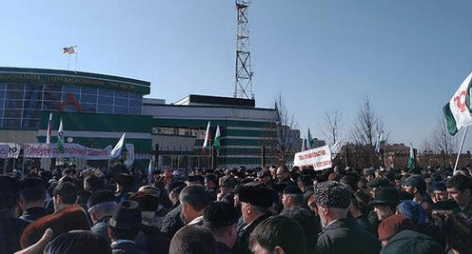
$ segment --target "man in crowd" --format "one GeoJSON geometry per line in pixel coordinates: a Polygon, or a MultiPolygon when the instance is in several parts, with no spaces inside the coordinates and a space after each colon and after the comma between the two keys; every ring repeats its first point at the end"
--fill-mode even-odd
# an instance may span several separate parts
{"type": "Polygon", "coordinates": [[[432,202],[428,195],[426,193],[426,183],[424,179],[420,176],[415,175],[407,178],[402,184],[402,189],[407,192],[413,197],[413,201],[417,202],[418,203],[426,210],[430,210],[430,207],[432,202]]]}
{"type": "Polygon", "coordinates": [[[203,226],[210,230],[215,238],[216,242],[216,254],[230,254],[232,253],[231,249],[235,244],[237,237],[237,229],[238,215],[236,210],[233,205],[227,202],[218,201],[213,203],[205,210],[204,215],[203,226]]]}
{"type": "Polygon", "coordinates": [[[461,174],[457,174],[448,179],[446,185],[449,197],[455,200],[462,212],[470,219],[472,219],[472,179],[469,177],[461,174]]]}
{"type": "Polygon", "coordinates": [[[164,217],[162,223],[161,231],[166,234],[171,238],[180,228],[184,226],[184,223],[181,218],[181,212],[182,208],[179,199],[180,193],[185,186],[185,182],[175,181],[170,184],[168,190],[168,194],[169,198],[173,204],[169,211],[164,217]]]}
{"type": "Polygon", "coordinates": [[[172,239],[170,245],[169,254],[216,254],[216,243],[215,239],[212,234],[209,230],[203,227],[195,226],[185,226],[179,230],[172,239]]]}
{"type": "Polygon", "coordinates": [[[180,201],[182,210],[181,215],[182,220],[185,224],[190,225],[196,224],[201,225],[203,222],[203,213],[205,209],[210,203],[211,201],[207,191],[202,185],[191,185],[184,188],[180,194],[180,201]]]}
{"type": "Polygon", "coordinates": [[[76,201],[78,191],[76,185],[71,182],[65,181],[60,183],[54,188],[53,195],[53,199],[55,211],[56,212],[60,210],[74,205],[76,201]]]}
{"type": "Polygon", "coordinates": [[[375,197],[371,203],[374,207],[374,211],[376,214],[379,221],[381,221],[395,214],[396,210],[396,206],[398,205],[400,200],[399,197],[399,193],[397,189],[393,187],[382,187],[377,189],[375,193],[375,197]]]}
{"type": "Polygon", "coordinates": [[[110,242],[108,235],[108,222],[115,212],[118,207],[116,202],[114,193],[110,190],[101,190],[94,193],[89,199],[87,205],[89,214],[91,218],[93,225],[91,231],[98,234],[102,236],[110,242]]]}
{"type": "Polygon", "coordinates": [[[297,184],[303,194],[303,201],[305,206],[307,206],[307,202],[310,196],[313,194],[314,190],[313,184],[313,180],[310,175],[300,175],[298,179],[297,184]]]}
{"type": "Polygon", "coordinates": [[[139,204],[134,201],[125,200],[120,203],[116,211],[111,218],[108,223],[108,234],[111,241],[111,246],[113,253],[128,254],[145,254],[145,252],[139,250],[137,244],[136,246],[135,240],[139,232],[140,227],[141,223],[141,213],[138,208],[139,204]]]}
{"type": "Polygon", "coordinates": [[[268,211],[270,206],[272,206],[274,197],[276,194],[270,187],[262,183],[248,183],[241,186],[238,190],[238,197],[241,204],[241,212],[243,220],[246,226],[243,227],[238,230],[238,245],[235,251],[236,254],[247,254],[252,252],[249,249],[249,237],[256,226],[271,215],[268,211]]]}
{"type": "Polygon", "coordinates": [[[24,214],[19,218],[31,221],[33,221],[39,218],[48,214],[47,209],[46,211],[45,206],[46,190],[45,185],[42,179],[35,177],[24,178],[21,182],[21,186],[20,199],[19,205],[24,214]]]}
{"type": "Polygon", "coordinates": [[[354,220],[347,218],[351,194],[348,188],[340,183],[328,181],[317,184],[314,191],[315,201],[318,207],[318,212],[323,227],[323,231],[319,236],[316,249],[319,253],[373,253],[379,253],[380,249],[380,243],[369,233],[360,229],[356,224],[354,220]]]}
{"type": "Polygon", "coordinates": [[[303,200],[303,196],[301,190],[295,185],[288,185],[283,191],[282,197],[281,201],[284,209],[288,209],[288,208],[296,206],[300,207],[305,208],[305,206],[303,200]]]}

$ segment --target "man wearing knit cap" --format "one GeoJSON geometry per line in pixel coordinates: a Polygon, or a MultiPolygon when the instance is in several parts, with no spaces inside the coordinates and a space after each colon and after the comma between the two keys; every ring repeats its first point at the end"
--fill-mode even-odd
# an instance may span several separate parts
{"type": "Polygon", "coordinates": [[[346,186],[337,182],[328,181],[319,183],[315,187],[314,194],[315,198],[315,202],[318,207],[318,212],[323,227],[323,231],[319,236],[316,246],[317,253],[341,253],[360,254],[379,253],[380,249],[380,244],[374,236],[358,227],[354,220],[347,217],[350,204],[351,191],[346,186]]]}
{"type": "Polygon", "coordinates": [[[238,215],[236,210],[233,205],[227,202],[219,201],[215,202],[206,209],[204,213],[203,226],[210,230],[215,238],[217,245],[216,254],[230,254],[232,253],[231,249],[235,244],[237,237],[237,229],[238,215]]]}
{"type": "Polygon", "coordinates": [[[238,188],[238,196],[241,203],[241,212],[243,220],[246,225],[238,231],[238,239],[239,243],[234,253],[240,254],[251,253],[249,249],[249,236],[256,226],[271,215],[268,211],[273,202],[275,194],[277,195],[274,190],[265,184],[261,183],[248,183],[238,188]]]}

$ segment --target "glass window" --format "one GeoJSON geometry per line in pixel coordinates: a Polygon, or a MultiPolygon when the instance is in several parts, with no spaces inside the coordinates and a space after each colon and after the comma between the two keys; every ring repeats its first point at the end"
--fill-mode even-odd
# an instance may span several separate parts
{"type": "Polygon", "coordinates": [[[128,92],[120,91],[115,91],[115,96],[120,97],[127,98],[129,97],[128,92]]]}
{"type": "Polygon", "coordinates": [[[6,94],[6,91],[4,90],[0,90],[0,99],[4,99],[6,94]]]}
{"type": "Polygon", "coordinates": [[[128,99],[121,98],[115,97],[114,105],[116,106],[127,107],[128,107],[128,99]]]}
{"type": "Polygon", "coordinates": [[[43,104],[43,110],[58,110],[59,108],[59,106],[61,102],[57,101],[44,101],[43,104]]]}
{"type": "Polygon", "coordinates": [[[120,107],[116,106],[118,107],[114,107],[114,114],[128,114],[128,108],[126,107],[120,107]]]}
{"type": "Polygon", "coordinates": [[[87,87],[83,86],[85,87],[81,87],[81,93],[90,94],[95,94],[96,96],[98,89],[95,87],[87,87]]]}
{"type": "Polygon", "coordinates": [[[62,92],[65,93],[69,93],[67,92],[74,93],[80,93],[80,88],[75,86],[63,86],[62,92]]]}
{"type": "Polygon", "coordinates": [[[0,118],[3,118],[4,116],[4,110],[0,110],[0,118]]]}
{"type": "Polygon", "coordinates": [[[43,95],[42,90],[28,90],[30,91],[26,91],[25,100],[37,100],[41,101],[43,97],[43,95]]]}
{"type": "Polygon", "coordinates": [[[4,128],[20,128],[21,126],[21,120],[19,119],[4,119],[4,128]]]}
{"type": "Polygon", "coordinates": [[[98,100],[98,104],[101,105],[113,105],[113,97],[101,96],[99,96],[98,100]]]}
{"type": "Polygon", "coordinates": [[[0,90],[6,90],[6,84],[4,83],[0,83],[0,90]]]}
{"type": "Polygon", "coordinates": [[[62,97],[61,99],[61,94],[60,92],[48,91],[44,91],[44,100],[57,101],[61,101],[62,97]]]}
{"type": "Polygon", "coordinates": [[[104,105],[100,105],[99,103],[97,113],[102,113],[113,114],[113,108],[112,106],[104,105]]]}
{"type": "Polygon", "coordinates": [[[24,108],[23,117],[26,118],[39,118],[40,111],[41,109],[41,101],[25,101],[24,104],[24,108]]]}
{"type": "Polygon", "coordinates": [[[97,103],[97,96],[95,95],[82,94],[80,98],[80,102],[83,103],[97,103]]]}
{"type": "Polygon", "coordinates": [[[141,114],[141,108],[137,108],[131,107],[129,109],[129,114],[141,114]]]}
{"type": "Polygon", "coordinates": [[[5,108],[8,109],[22,109],[23,107],[23,101],[21,100],[6,100],[5,108]]]}
{"type": "Polygon", "coordinates": [[[142,106],[142,102],[141,101],[133,100],[129,100],[129,106],[132,107],[140,107],[142,106]]]}
{"type": "Polygon", "coordinates": [[[142,95],[137,93],[133,93],[131,92],[130,91],[129,96],[130,99],[142,101],[142,95]]]}
{"type": "Polygon", "coordinates": [[[0,109],[3,109],[5,105],[5,101],[1,99],[0,100],[0,109]]]}
{"type": "Polygon", "coordinates": [[[17,84],[19,83],[14,84],[10,83],[9,85],[8,83],[7,90],[23,91],[25,86],[25,84],[17,84]]]}
{"type": "Polygon", "coordinates": [[[13,118],[22,118],[22,114],[23,110],[19,109],[8,109],[10,110],[5,110],[4,117],[13,118]]]}
{"type": "Polygon", "coordinates": [[[39,119],[30,119],[26,118],[28,119],[23,119],[23,124],[22,128],[39,128],[39,119]]]}
{"type": "Polygon", "coordinates": [[[112,97],[114,95],[113,90],[104,88],[100,88],[99,91],[99,95],[108,96],[112,97]]]}
{"type": "Polygon", "coordinates": [[[37,90],[38,91],[42,91],[43,89],[43,85],[39,84],[26,84],[26,90],[29,91],[37,90]]]}
{"type": "Polygon", "coordinates": [[[57,92],[61,93],[59,92],[62,92],[62,86],[60,85],[45,85],[44,88],[45,91],[57,92]]]}
{"type": "Polygon", "coordinates": [[[85,112],[96,112],[96,106],[97,108],[96,104],[83,103],[81,104],[82,108],[82,111],[85,112]]]}
{"type": "Polygon", "coordinates": [[[7,90],[7,93],[6,98],[11,99],[23,99],[23,96],[24,92],[22,91],[7,90]]]}

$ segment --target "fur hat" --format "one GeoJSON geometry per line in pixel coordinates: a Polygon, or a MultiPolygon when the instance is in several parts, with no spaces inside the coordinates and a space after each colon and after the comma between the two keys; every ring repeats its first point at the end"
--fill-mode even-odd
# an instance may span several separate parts
{"type": "Polygon", "coordinates": [[[238,189],[239,199],[241,202],[250,203],[251,205],[269,208],[272,204],[274,199],[275,193],[268,185],[261,183],[248,183],[243,185],[238,189]]]}
{"type": "Polygon", "coordinates": [[[120,203],[116,211],[111,218],[108,223],[109,226],[115,228],[123,230],[136,230],[140,228],[142,219],[141,212],[139,209],[139,203],[135,201],[125,200],[120,203]]]}
{"type": "Polygon", "coordinates": [[[382,241],[387,240],[396,234],[403,230],[407,229],[411,229],[415,228],[411,220],[407,218],[400,214],[396,214],[394,215],[389,217],[381,221],[378,227],[378,231],[379,239],[382,241]]]}
{"type": "Polygon", "coordinates": [[[35,243],[40,240],[43,234],[47,228],[51,228],[53,231],[53,239],[63,233],[67,232],[71,230],[90,230],[88,219],[85,211],[79,206],[70,206],[54,213],[40,218],[28,225],[24,230],[21,236],[21,240],[20,240],[22,248],[25,248],[35,243]]]}

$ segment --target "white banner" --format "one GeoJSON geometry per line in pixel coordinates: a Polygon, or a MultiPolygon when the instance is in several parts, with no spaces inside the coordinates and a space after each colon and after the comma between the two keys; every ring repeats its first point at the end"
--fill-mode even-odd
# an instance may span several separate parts
{"type": "Polygon", "coordinates": [[[112,149],[111,145],[110,145],[103,149],[98,149],[85,147],[81,145],[73,143],[66,143],[64,148],[64,152],[62,154],[56,144],[36,143],[30,143],[25,145],[24,150],[24,157],[31,158],[56,158],[60,157],[67,158],[75,158],[89,160],[107,160],[111,159],[111,153],[112,149]]]}
{"type": "Polygon", "coordinates": [[[329,147],[330,146],[325,146],[317,148],[301,152],[295,154],[294,159],[294,165],[299,167],[308,166],[313,166],[314,170],[322,170],[327,168],[332,167],[331,153],[329,147]]]}
{"type": "Polygon", "coordinates": [[[127,153],[127,158],[124,164],[127,168],[131,167],[131,166],[134,162],[135,158],[134,149],[134,145],[132,144],[127,144],[129,143],[125,144],[126,149],[128,154],[127,153]]]}
{"type": "MultiPolygon", "coordinates": [[[[0,143],[0,146],[6,145],[9,146],[8,154],[7,157],[10,158],[18,158],[19,154],[20,154],[20,150],[21,148],[19,144],[15,143],[0,143]]],[[[2,155],[0,155],[0,158],[4,158],[2,153],[2,155]]]]}

